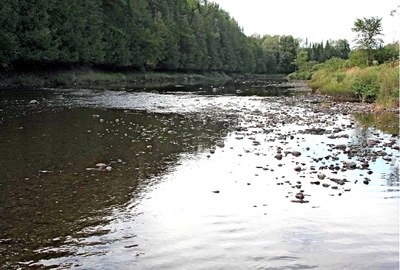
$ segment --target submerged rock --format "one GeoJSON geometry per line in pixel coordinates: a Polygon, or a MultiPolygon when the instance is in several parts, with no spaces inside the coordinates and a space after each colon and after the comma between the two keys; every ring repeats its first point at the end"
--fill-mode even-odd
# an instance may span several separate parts
{"type": "Polygon", "coordinates": [[[28,103],[31,105],[39,105],[39,101],[35,100],[32,100],[28,103]]]}
{"type": "Polygon", "coordinates": [[[100,169],[105,169],[107,166],[107,164],[103,163],[98,163],[97,162],[96,167],[100,169]]]}
{"type": "Polygon", "coordinates": [[[304,194],[300,192],[298,193],[296,193],[295,197],[300,200],[303,200],[304,198],[304,194]]]}
{"type": "Polygon", "coordinates": [[[294,169],[295,171],[299,172],[303,169],[299,166],[296,166],[294,169]]]}

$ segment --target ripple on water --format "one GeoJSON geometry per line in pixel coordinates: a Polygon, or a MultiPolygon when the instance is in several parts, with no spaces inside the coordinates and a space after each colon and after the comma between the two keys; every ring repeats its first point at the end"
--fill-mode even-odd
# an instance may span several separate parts
{"type": "MultiPolygon", "coordinates": [[[[0,135],[8,141],[3,152],[9,151],[16,161],[22,159],[12,150],[22,146],[42,156],[36,163],[33,154],[24,155],[24,160],[34,160],[21,169],[7,174],[0,192],[13,195],[24,208],[7,205],[8,222],[15,220],[14,225],[5,227],[13,239],[25,235],[59,240],[40,245],[32,245],[38,256],[32,261],[36,264],[74,266],[88,269],[284,269],[397,269],[399,249],[398,151],[390,146],[392,137],[375,129],[359,127],[349,115],[333,115],[294,102],[268,98],[187,94],[183,95],[150,93],[72,90],[58,90],[50,105],[65,108],[57,113],[43,113],[3,126],[0,135]],[[112,164],[112,172],[86,171],[100,162],[112,164]],[[291,202],[300,191],[309,204],[296,204],[291,202]],[[28,217],[34,221],[25,226],[20,221],[28,217]],[[367,146],[370,139],[378,141],[376,146],[367,146]],[[361,169],[361,162],[369,162],[368,169],[361,169]],[[278,149],[283,157],[280,161],[275,158],[278,149]],[[43,218],[50,219],[52,226],[44,224],[43,218]],[[387,154],[376,155],[384,146],[387,154]],[[12,184],[16,177],[19,182],[18,189],[12,184]],[[25,127],[23,132],[16,132],[21,124],[25,127]],[[318,179],[319,171],[326,176],[318,179]],[[39,140],[45,134],[48,141],[39,140]],[[383,160],[390,154],[391,161],[383,160]],[[298,166],[302,169],[298,172],[293,169],[298,166]],[[20,213],[37,213],[24,216],[20,213]],[[320,185],[311,184],[318,180],[320,185]]],[[[13,241],[0,241],[0,248],[13,241]]]]}

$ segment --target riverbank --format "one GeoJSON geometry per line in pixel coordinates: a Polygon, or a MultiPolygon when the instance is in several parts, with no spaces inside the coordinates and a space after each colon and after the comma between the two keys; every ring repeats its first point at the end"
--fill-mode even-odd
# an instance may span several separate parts
{"type": "Polygon", "coordinates": [[[16,73],[12,72],[4,73],[0,73],[0,89],[20,87],[73,87],[80,86],[90,87],[113,86],[128,86],[138,87],[146,85],[179,84],[187,84],[206,83],[221,82],[233,79],[225,73],[221,72],[194,73],[178,72],[174,73],[160,72],[122,72],[106,71],[90,69],[76,69],[74,70],[51,71],[39,72],[28,72],[16,73]]]}
{"type": "Polygon", "coordinates": [[[339,100],[347,100],[360,101],[364,103],[374,103],[376,109],[399,108],[399,82],[398,61],[391,62],[376,66],[362,67],[355,66],[351,67],[342,67],[341,65],[333,66],[327,66],[318,70],[313,73],[311,80],[308,81],[308,86],[318,93],[332,96],[339,100]]]}
{"type": "MultiPolygon", "coordinates": [[[[274,81],[287,81],[286,74],[249,74],[227,73],[219,71],[199,72],[173,72],[151,71],[142,72],[134,71],[109,71],[92,69],[84,67],[70,70],[15,72],[0,72],[0,89],[24,87],[36,88],[45,87],[116,87],[147,87],[169,85],[220,84],[224,84],[229,81],[233,81],[236,83],[244,83],[248,84],[257,81],[273,80],[274,81]]],[[[287,82],[292,86],[298,90],[310,90],[302,80],[298,82],[287,82]]]]}
{"type": "MultiPolygon", "coordinates": [[[[238,87],[232,89],[233,93],[243,85],[257,85],[262,88],[274,86],[264,82],[269,81],[279,81],[279,85],[288,88],[291,92],[296,93],[296,101],[299,102],[305,98],[321,104],[324,109],[337,113],[341,112],[354,113],[366,112],[375,114],[389,112],[399,114],[399,107],[395,105],[398,100],[393,98],[389,105],[380,103],[357,102],[355,95],[346,90],[333,92],[324,90],[323,85],[319,88],[315,88],[319,81],[313,80],[309,81],[305,80],[290,80],[283,74],[264,75],[260,74],[256,75],[252,74],[227,74],[223,72],[191,73],[177,72],[173,73],[161,72],[126,72],[105,71],[81,68],[82,69],[54,71],[50,71],[15,73],[0,73],[0,89],[20,88],[30,88],[59,87],[64,88],[77,87],[117,89],[124,88],[141,88],[158,87],[166,85],[219,85],[223,88],[228,83],[238,87]],[[305,96],[299,94],[301,93],[309,93],[305,96]]],[[[261,94],[251,91],[255,87],[241,91],[242,95],[261,94]]]]}

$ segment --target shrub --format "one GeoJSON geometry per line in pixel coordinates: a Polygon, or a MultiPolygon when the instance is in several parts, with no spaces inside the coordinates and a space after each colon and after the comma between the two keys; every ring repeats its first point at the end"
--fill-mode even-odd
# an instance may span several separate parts
{"type": "Polygon", "coordinates": [[[293,73],[292,73],[288,75],[288,78],[291,80],[310,80],[312,77],[312,72],[310,71],[298,71],[293,73]]]}
{"type": "Polygon", "coordinates": [[[379,86],[378,77],[374,74],[368,74],[367,72],[367,74],[357,77],[352,85],[351,89],[360,100],[364,102],[366,101],[371,102],[375,101],[376,98],[379,92],[379,86]]]}
{"type": "Polygon", "coordinates": [[[368,61],[368,55],[366,51],[364,50],[358,49],[360,50],[354,50],[349,53],[349,57],[348,62],[350,66],[352,66],[365,67],[368,61]]]}

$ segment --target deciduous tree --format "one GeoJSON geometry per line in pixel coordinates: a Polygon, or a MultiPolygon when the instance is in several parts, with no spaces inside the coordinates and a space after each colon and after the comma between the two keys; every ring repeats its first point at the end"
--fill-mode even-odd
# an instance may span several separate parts
{"type": "Polygon", "coordinates": [[[381,32],[383,31],[381,23],[382,18],[374,17],[368,18],[358,19],[354,22],[354,26],[351,30],[357,33],[355,41],[360,49],[365,49],[368,54],[368,65],[371,65],[373,61],[373,53],[374,49],[378,49],[384,41],[378,37],[384,34],[381,32]]]}

